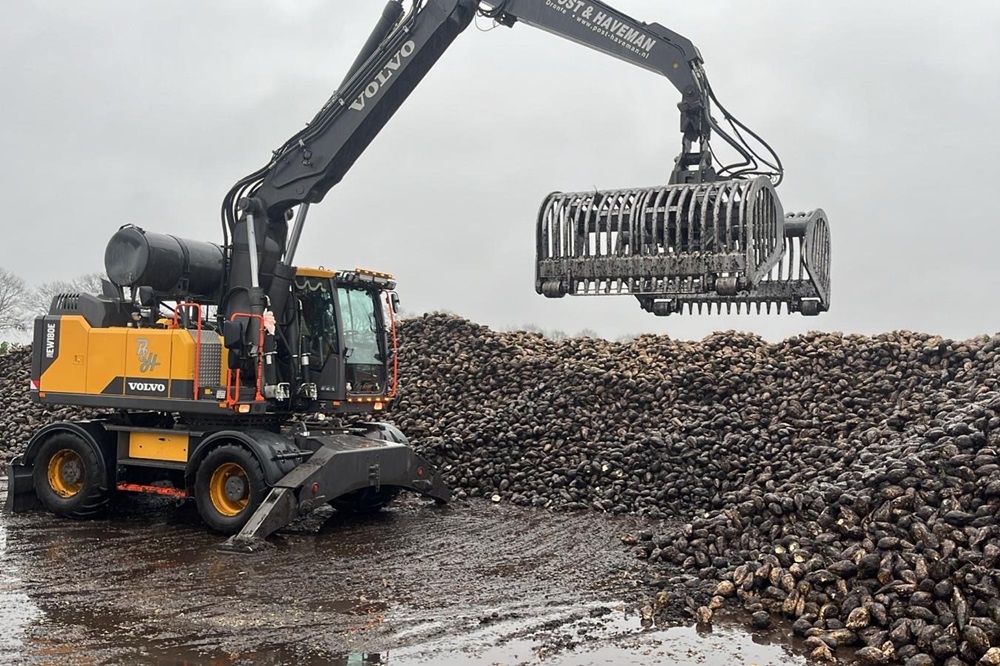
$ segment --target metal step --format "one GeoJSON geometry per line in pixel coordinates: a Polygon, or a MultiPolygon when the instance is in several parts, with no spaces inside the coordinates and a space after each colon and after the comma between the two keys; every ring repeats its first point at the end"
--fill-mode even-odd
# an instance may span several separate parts
{"type": "Polygon", "coordinates": [[[830,233],[823,210],[785,216],[773,186],[766,177],[637,189],[552,194],[543,202],[537,225],[536,292],[554,298],[570,295],[633,295],[645,309],[660,315],[707,309],[711,312],[776,308],[809,315],[828,310],[830,293],[830,233]]]}

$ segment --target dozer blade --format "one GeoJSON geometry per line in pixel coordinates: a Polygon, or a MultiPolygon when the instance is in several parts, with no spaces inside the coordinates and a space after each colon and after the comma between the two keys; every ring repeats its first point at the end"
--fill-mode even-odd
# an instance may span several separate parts
{"type": "Polygon", "coordinates": [[[266,538],[301,516],[308,514],[321,505],[362,489],[400,488],[413,491],[443,503],[451,499],[450,491],[435,469],[405,444],[375,440],[348,434],[335,434],[310,437],[319,447],[312,456],[281,479],[239,533],[229,538],[222,546],[223,550],[234,552],[252,552],[264,548],[266,538]]]}
{"type": "Polygon", "coordinates": [[[765,176],[752,179],[673,185],[651,188],[550,195],[542,205],[537,224],[536,292],[554,298],[570,295],[634,295],[645,309],[659,315],[707,310],[717,312],[777,310],[813,315],[828,310],[830,295],[830,232],[824,211],[785,215],[772,183],[765,176]]]}

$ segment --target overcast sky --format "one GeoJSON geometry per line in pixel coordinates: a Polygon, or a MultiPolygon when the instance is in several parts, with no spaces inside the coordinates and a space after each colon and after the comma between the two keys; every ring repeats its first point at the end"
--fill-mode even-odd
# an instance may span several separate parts
{"type": "MultiPolygon", "coordinates": [[[[341,183],[311,213],[296,263],[338,268],[361,266],[395,272],[404,309],[414,311],[448,310],[497,328],[531,324],[572,333],[588,328],[610,338],[643,331],[697,339],[715,330],[737,328],[775,339],[814,329],[869,333],[908,328],[962,338],[1000,330],[1000,205],[1000,129],[1000,3],[993,0],[800,2],[615,0],[615,8],[686,35],[701,49],[714,89],[728,109],[770,141],[786,163],[786,181],[778,190],[787,211],[823,207],[831,220],[833,240],[832,310],[823,316],[652,317],[630,297],[546,299],[534,293],[534,229],[538,205],[549,192],[665,184],[679,147],[677,91],[663,78],[524,25],[485,32],[473,26],[457,40],[341,183]]],[[[153,231],[220,242],[220,200],[234,181],[263,164],[274,149],[312,117],[342,78],[384,5],[383,0],[263,0],[179,2],[6,0],[0,34],[0,191],[4,195],[0,264],[33,284],[103,269],[104,245],[120,224],[134,223],[153,231]]]]}

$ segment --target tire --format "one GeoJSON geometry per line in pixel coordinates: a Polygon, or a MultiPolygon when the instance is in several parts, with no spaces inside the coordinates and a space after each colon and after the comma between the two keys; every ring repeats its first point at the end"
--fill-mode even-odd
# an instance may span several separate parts
{"type": "Polygon", "coordinates": [[[68,432],[54,435],[43,442],[34,458],[33,483],[37,497],[45,508],[58,516],[81,519],[92,517],[101,513],[106,509],[112,495],[109,479],[111,475],[103,458],[95,448],[80,436],[68,432]]]}
{"type": "Polygon", "coordinates": [[[194,492],[199,515],[210,528],[225,535],[235,534],[244,526],[263,501],[269,491],[261,466],[253,454],[245,448],[235,445],[224,445],[210,451],[199,466],[196,474],[194,492]]]}
{"type": "Polygon", "coordinates": [[[357,490],[339,497],[329,502],[330,506],[341,512],[361,514],[375,514],[394,500],[399,493],[399,489],[394,487],[384,487],[377,491],[372,487],[357,490]]]}

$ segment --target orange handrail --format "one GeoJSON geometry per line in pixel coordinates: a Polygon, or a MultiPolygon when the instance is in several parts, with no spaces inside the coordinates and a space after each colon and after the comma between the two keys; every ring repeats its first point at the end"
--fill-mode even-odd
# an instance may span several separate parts
{"type": "Polygon", "coordinates": [[[386,299],[387,311],[389,315],[393,349],[392,387],[391,391],[386,394],[385,398],[392,399],[396,396],[398,388],[398,349],[395,316],[391,304],[391,298],[389,292],[383,292],[386,299]]]}

